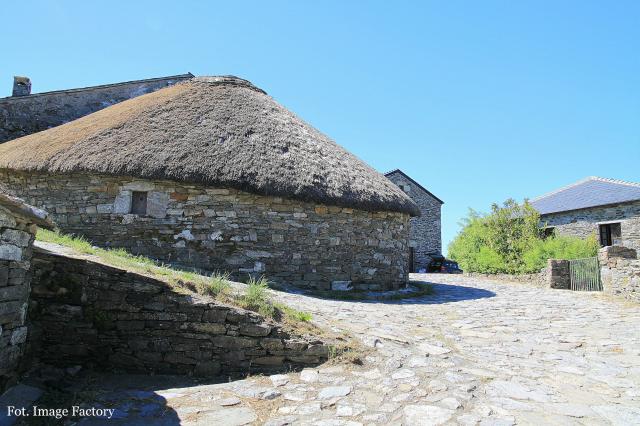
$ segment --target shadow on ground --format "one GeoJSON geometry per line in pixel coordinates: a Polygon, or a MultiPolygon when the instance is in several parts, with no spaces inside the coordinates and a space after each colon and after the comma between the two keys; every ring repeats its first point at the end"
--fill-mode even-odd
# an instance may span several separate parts
{"type": "MultiPolygon", "coordinates": [[[[56,409],[67,408],[71,411],[74,406],[87,410],[96,409],[92,414],[65,417],[58,419],[53,415],[25,418],[16,425],[34,426],[63,425],[150,425],[167,426],[180,425],[183,421],[175,410],[168,405],[166,397],[171,397],[171,393],[165,390],[171,389],[223,383],[225,379],[215,380],[198,380],[183,376],[162,375],[114,374],[89,371],[72,378],[66,378],[58,383],[48,386],[43,395],[34,405],[44,409],[56,409]],[[113,413],[105,413],[104,409],[112,409],[113,413]]],[[[210,405],[215,406],[215,401],[211,401],[210,405]]],[[[31,407],[26,408],[30,413],[31,407]]]]}
{"type": "Polygon", "coordinates": [[[288,294],[296,294],[316,299],[358,303],[391,304],[441,304],[495,297],[497,293],[479,288],[452,284],[432,283],[434,282],[413,280],[409,283],[418,290],[412,292],[405,290],[382,292],[341,292],[337,291],[325,292],[316,292],[303,290],[289,286],[279,286],[271,289],[277,292],[288,294]],[[428,292],[420,289],[430,288],[428,292]]]}
{"type": "Polygon", "coordinates": [[[495,297],[497,294],[491,291],[479,288],[450,284],[445,284],[425,282],[424,281],[420,282],[413,281],[412,284],[428,284],[432,286],[433,290],[433,294],[417,299],[407,299],[396,301],[400,303],[429,304],[439,304],[463,301],[481,299],[495,297]]]}

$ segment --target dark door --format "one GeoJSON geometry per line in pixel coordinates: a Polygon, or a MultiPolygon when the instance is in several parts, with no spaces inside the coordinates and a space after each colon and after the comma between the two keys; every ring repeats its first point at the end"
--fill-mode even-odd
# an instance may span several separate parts
{"type": "Polygon", "coordinates": [[[141,192],[133,191],[132,196],[131,213],[139,215],[146,215],[147,207],[147,192],[141,192]]]}
{"type": "Polygon", "coordinates": [[[612,244],[612,235],[611,224],[604,224],[599,226],[600,230],[600,243],[602,247],[611,246],[612,244]]]}
{"type": "Polygon", "coordinates": [[[409,260],[409,271],[411,272],[415,272],[414,267],[414,248],[412,247],[410,247],[409,260]]]}

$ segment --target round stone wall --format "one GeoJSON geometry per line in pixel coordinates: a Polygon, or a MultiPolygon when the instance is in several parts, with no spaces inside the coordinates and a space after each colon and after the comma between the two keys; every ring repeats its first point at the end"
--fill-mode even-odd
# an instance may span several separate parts
{"type": "Polygon", "coordinates": [[[394,212],[370,212],[348,208],[321,205],[276,197],[261,196],[231,189],[223,189],[165,181],[155,181],[84,174],[54,175],[33,173],[25,174],[2,170],[0,179],[10,190],[30,203],[49,211],[62,232],[82,235],[99,246],[124,248],[133,253],[152,257],[163,262],[211,271],[228,272],[236,279],[242,279],[249,275],[264,275],[273,282],[324,289],[350,281],[354,288],[381,289],[402,287],[408,278],[408,215],[394,212]]]}

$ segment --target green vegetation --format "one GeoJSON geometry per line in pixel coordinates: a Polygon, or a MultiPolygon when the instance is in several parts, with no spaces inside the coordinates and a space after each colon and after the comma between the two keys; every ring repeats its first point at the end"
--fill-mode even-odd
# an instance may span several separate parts
{"type": "Polygon", "coordinates": [[[535,242],[531,249],[524,253],[523,260],[526,269],[537,271],[545,267],[547,263],[547,259],[577,259],[596,256],[599,248],[598,240],[594,234],[585,239],[581,239],[576,237],[562,236],[557,236],[539,240],[535,242]]]}
{"type": "Polygon", "coordinates": [[[104,249],[92,246],[85,238],[39,229],[37,235],[37,240],[58,244],[70,248],[79,253],[96,256],[106,264],[133,272],[152,276],[171,285],[178,291],[191,291],[215,298],[221,302],[231,304],[257,312],[267,317],[291,323],[311,321],[311,314],[299,311],[282,303],[273,301],[268,291],[269,284],[266,278],[262,276],[258,279],[250,278],[247,289],[244,293],[233,292],[228,273],[215,273],[209,276],[201,275],[197,273],[175,269],[143,256],[132,255],[123,249],[104,249]]]}
{"type": "Polygon", "coordinates": [[[245,293],[237,299],[239,303],[243,308],[258,312],[262,315],[269,317],[274,317],[276,314],[276,309],[270,299],[268,292],[269,288],[268,282],[263,276],[258,279],[250,276],[248,283],[248,287],[245,293]]]}
{"type": "Polygon", "coordinates": [[[311,321],[312,317],[311,313],[306,312],[297,310],[286,305],[280,302],[272,302],[276,310],[282,312],[286,318],[290,318],[294,321],[303,322],[307,322],[311,321]]]}
{"type": "Polygon", "coordinates": [[[595,235],[585,240],[573,237],[555,236],[544,238],[540,224],[540,217],[537,211],[527,202],[520,204],[509,198],[502,206],[492,204],[491,213],[483,215],[471,210],[462,223],[462,229],[448,247],[449,257],[458,262],[463,270],[470,272],[489,273],[530,273],[537,272],[544,267],[548,258],[563,259],[573,259],[597,255],[598,246],[595,235]]]}

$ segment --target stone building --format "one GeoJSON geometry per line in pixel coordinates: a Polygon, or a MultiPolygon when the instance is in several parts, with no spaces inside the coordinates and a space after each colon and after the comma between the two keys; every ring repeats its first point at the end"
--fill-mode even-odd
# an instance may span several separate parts
{"type": "Polygon", "coordinates": [[[441,206],[445,203],[398,168],[384,175],[404,191],[417,205],[421,212],[421,216],[411,218],[410,223],[410,268],[413,273],[427,266],[431,260],[429,254],[441,253],[442,249],[441,236],[441,206]]]}
{"type": "Polygon", "coordinates": [[[390,181],[273,100],[266,93],[245,80],[233,77],[204,77],[191,79],[117,104],[58,127],[0,144],[0,180],[14,193],[49,211],[63,232],[83,235],[97,245],[123,248],[164,262],[209,271],[227,271],[240,280],[248,274],[265,274],[270,280],[307,287],[327,288],[351,284],[357,288],[396,288],[405,284],[409,270],[409,217],[421,214],[415,203],[390,181]]]}
{"type": "Polygon", "coordinates": [[[560,235],[569,235],[585,238],[591,235],[596,235],[602,246],[622,245],[636,250],[640,249],[640,184],[597,177],[590,177],[537,198],[531,200],[532,206],[538,210],[547,233],[554,233],[560,235]]]}
{"type": "Polygon", "coordinates": [[[27,205],[20,200],[0,192],[0,392],[17,377],[20,359],[23,354],[27,335],[26,317],[30,288],[32,247],[37,226],[53,227],[45,212],[27,205]]]}
{"type": "Polygon", "coordinates": [[[12,96],[0,98],[0,143],[57,126],[76,119],[125,100],[157,90],[194,77],[190,72],[186,74],[125,82],[120,83],[31,94],[31,80],[26,77],[14,77],[12,96]]]}

